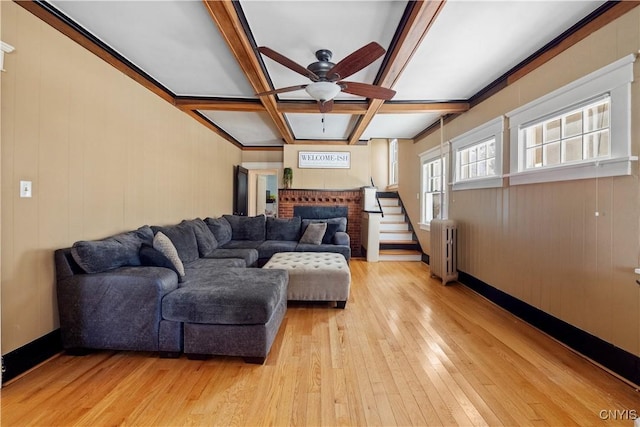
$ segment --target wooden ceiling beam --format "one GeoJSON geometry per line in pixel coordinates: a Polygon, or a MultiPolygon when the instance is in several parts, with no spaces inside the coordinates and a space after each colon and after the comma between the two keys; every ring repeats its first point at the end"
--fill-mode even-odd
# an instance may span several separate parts
{"type": "Polygon", "coordinates": [[[416,113],[443,113],[447,114],[452,113],[461,113],[469,110],[469,103],[465,101],[461,102],[428,102],[385,102],[377,112],[381,114],[393,114],[416,113]]]}
{"type": "MultiPolygon", "coordinates": [[[[389,54],[389,59],[381,73],[377,84],[384,87],[393,88],[402,73],[417,50],[421,42],[445,4],[445,0],[439,1],[424,1],[414,1],[408,17],[389,54]]],[[[384,104],[384,100],[372,99],[366,112],[360,119],[349,139],[349,144],[356,144],[376,114],[384,104]]]]}
{"type": "MultiPolygon", "coordinates": [[[[204,4],[210,15],[250,83],[256,93],[272,90],[270,86],[253,49],[252,45],[235,10],[231,0],[203,0],[204,4]]],[[[260,98],[267,112],[283,137],[286,143],[293,143],[294,137],[283,115],[278,111],[275,96],[271,95],[260,98]]]]}
{"type": "MultiPolygon", "coordinates": [[[[384,102],[376,113],[381,114],[427,113],[428,112],[449,114],[450,113],[461,113],[469,110],[469,103],[465,101],[461,102],[436,102],[426,101],[424,102],[384,102]]],[[[336,101],[330,114],[346,114],[365,115],[370,108],[370,104],[365,101],[344,103],[336,101]]],[[[282,113],[318,113],[317,103],[299,102],[278,102],[278,110],[282,113]]]]}
{"type": "Polygon", "coordinates": [[[192,110],[232,111],[241,112],[263,112],[266,110],[264,106],[259,100],[245,99],[236,100],[230,99],[202,98],[176,97],[174,104],[180,109],[185,111],[192,110]]]}
{"type": "MultiPolygon", "coordinates": [[[[257,99],[229,99],[176,97],[173,104],[183,111],[198,110],[248,112],[264,112],[267,108],[257,99]]],[[[426,101],[422,102],[386,102],[378,109],[378,114],[426,113],[431,112],[448,114],[468,111],[469,103],[465,101],[438,102],[434,101],[426,101]]],[[[300,101],[277,102],[277,110],[281,113],[296,113],[319,114],[316,102],[300,101]]],[[[364,115],[370,107],[366,101],[348,101],[343,103],[338,100],[329,114],[341,114],[364,115]]]]}
{"type": "Polygon", "coordinates": [[[318,145],[340,145],[344,146],[348,145],[348,141],[346,140],[318,140],[306,139],[304,140],[297,140],[294,142],[295,144],[318,145]]]}

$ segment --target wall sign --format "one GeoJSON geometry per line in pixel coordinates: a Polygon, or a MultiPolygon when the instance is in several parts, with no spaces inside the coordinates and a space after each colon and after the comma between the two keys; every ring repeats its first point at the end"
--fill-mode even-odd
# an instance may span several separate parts
{"type": "Polygon", "coordinates": [[[299,159],[297,167],[301,168],[350,168],[350,152],[315,152],[299,151],[298,154],[299,159]]]}

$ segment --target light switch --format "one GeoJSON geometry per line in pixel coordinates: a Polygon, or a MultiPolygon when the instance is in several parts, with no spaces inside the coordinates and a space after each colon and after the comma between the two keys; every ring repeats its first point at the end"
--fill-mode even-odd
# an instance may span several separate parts
{"type": "Polygon", "coordinates": [[[23,198],[31,198],[32,196],[32,182],[30,181],[20,181],[20,197],[23,198]]]}

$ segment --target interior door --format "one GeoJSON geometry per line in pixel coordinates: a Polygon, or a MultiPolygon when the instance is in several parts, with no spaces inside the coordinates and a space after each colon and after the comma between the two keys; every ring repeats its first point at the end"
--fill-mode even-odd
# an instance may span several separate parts
{"type": "Polygon", "coordinates": [[[235,167],[234,192],[234,203],[233,210],[235,215],[241,215],[246,216],[248,211],[248,170],[239,165],[235,167]]]}

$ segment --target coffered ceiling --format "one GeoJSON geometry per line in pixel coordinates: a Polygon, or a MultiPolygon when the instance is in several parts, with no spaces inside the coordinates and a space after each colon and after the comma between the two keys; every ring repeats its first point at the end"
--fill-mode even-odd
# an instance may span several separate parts
{"type": "Polygon", "coordinates": [[[402,1],[310,0],[288,1],[254,0],[226,1],[55,1],[18,3],[74,39],[157,94],[235,144],[246,149],[279,147],[288,143],[355,144],[374,138],[415,138],[444,116],[460,113],[611,20],[635,6],[636,2],[572,1],[402,1]],[[256,48],[264,45],[305,67],[316,60],[314,53],[320,49],[331,49],[335,63],[373,40],[387,50],[383,56],[348,78],[352,81],[380,85],[397,91],[393,99],[385,102],[339,92],[332,113],[320,114],[318,106],[303,89],[259,98],[254,94],[272,89],[311,83],[307,78],[260,54],[256,48]]]}

